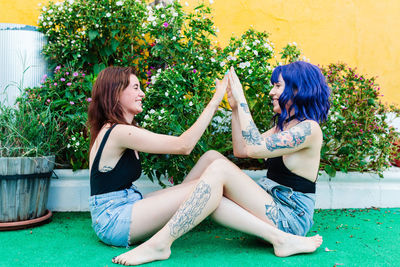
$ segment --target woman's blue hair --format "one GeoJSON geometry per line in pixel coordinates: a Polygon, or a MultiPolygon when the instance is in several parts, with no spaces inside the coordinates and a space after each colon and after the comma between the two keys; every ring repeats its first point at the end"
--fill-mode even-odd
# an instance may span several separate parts
{"type": "Polygon", "coordinates": [[[326,80],[321,71],[317,66],[303,61],[299,61],[286,65],[275,67],[271,77],[271,83],[274,84],[278,82],[279,75],[281,75],[285,83],[285,87],[283,92],[279,98],[279,103],[281,110],[281,114],[276,114],[276,124],[280,130],[283,130],[284,123],[294,119],[301,121],[309,119],[320,123],[326,121],[330,106],[329,98],[330,96],[330,89],[327,84],[326,80]],[[287,103],[291,100],[292,103],[290,107],[286,110],[287,103]],[[294,115],[290,117],[288,116],[294,109],[294,115]]]}

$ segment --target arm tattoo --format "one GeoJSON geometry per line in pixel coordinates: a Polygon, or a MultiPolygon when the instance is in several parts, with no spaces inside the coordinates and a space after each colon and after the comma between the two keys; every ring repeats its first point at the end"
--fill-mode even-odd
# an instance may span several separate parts
{"type": "Polygon", "coordinates": [[[247,131],[242,131],[242,135],[247,144],[252,145],[261,145],[261,142],[262,138],[256,126],[253,121],[250,121],[250,125],[247,127],[247,131]]]}
{"type": "Polygon", "coordinates": [[[291,128],[287,131],[284,131],[280,133],[271,135],[265,139],[267,149],[270,151],[273,151],[277,149],[290,148],[294,148],[298,146],[304,142],[307,136],[311,135],[311,126],[309,122],[303,122],[296,126],[291,128]]]}
{"type": "Polygon", "coordinates": [[[171,236],[177,238],[181,236],[190,230],[195,226],[195,220],[202,212],[207,203],[210,198],[211,194],[211,186],[202,181],[196,185],[196,187],[188,200],[186,200],[174,215],[169,223],[170,233],[171,236]]]}
{"type": "Polygon", "coordinates": [[[250,114],[249,108],[247,104],[243,103],[240,103],[240,106],[243,108],[244,112],[250,114]]]}
{"type": "Polygon", "coordinates": [[[105,166],[103,167],[98,171],[103,172],[107,172],[112,170],[113,168],[109,166],[105,166]]]}

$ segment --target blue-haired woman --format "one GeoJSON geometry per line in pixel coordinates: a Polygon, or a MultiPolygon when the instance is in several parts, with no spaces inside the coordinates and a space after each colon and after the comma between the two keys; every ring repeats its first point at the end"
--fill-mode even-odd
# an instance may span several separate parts
{"type": "MultiPolygon", "coordinates": [[[[129,232],[129,244],[144,240],[150,236],[148,240],[131,250],[114,258],[112,262],[127,265],[135,265],[170,258],[172,242],[189,231],[208,216],[223,225],[261,238],[273,245],[275,256],[284,257],[300,253],[312,253],[322,244],[322,237],[318,235],[305,237],[312,224],[312,216],[314,205],[315,179],[317,174],[322,137],[317,121],[325,118],[329,106],[327,99],[329,92],[320,73],[315,71],[303,77],[302,73],[308,73],[308,65],[292,65],[296,68],[292,71],[287,71],[286,67],[278,68],[273,77],[278,77],[271,95],[275,100],[274,109],[278,116],[278,126],[263,135],[258,132],[249,113],[240,83],[233,69],[229,72],[230,88],[229,100],[233,110],[232,124],[233,130],[234,151],[237,156],[242,156],[260,158],[285,156],[281,165],[273,163],[275,172],[269,171],[268,177],[277,172],[275,180],[284,184],[280,179],[296,179],[289,187],[276,184],[270,187],[272,180],[265,180],[261,187],[236,166],[216,151],[210,151],[201,157],[182,184],[148,194],[124,210],[131,211],[130,228],[125,228],[124,233],[129,232]],[[292,90],[288,98],[283,98],[287,90],[292,90]],[[309,113],[316,109],[323,109],[322,113],[309,113]],[[285,88],[285,82],[293,84],[292,88],[285,88]],[[310,109],[317,97],[316,106],[310,109]],[[286,116],[282,121],[282,114],[291,114],[286,116]],[[287,79],[296,75],[300,78],[287,79]],[[284,108],[288,113],[281,112],[284,108]]],[[[109,136],[119,149],[126,147],[140,151],[151,153],[183,153],[178,149],[186,142],[191,142],[184,147],[192,149],[211,119],[213,110],[217,107],[227,88],[228,76],[223,81],[217,83],[215,96],[203,113],[193,126],[179,137],[174,137],[154,134],[143,129],[122,125],[114,130],[114,136],[109,136]]],[[[126,107],[126,114],[130,122],[137,113],[141,112],[141,101],[144,96],[139,87],[137,78],[131,75],[132,85],[120,93],[120,100],[122,107],[126,107]],[[138,104],[132,101],[132,95],[136,97],[138,104]]],[[[104,213],[106,227],[111,231],[107,234],[113,241],[115,235],[127,240],[128,234],[121,235],[111,222],[120,221],[115,214],[110,217],[107,213],[114,213],[108,210],[104,213]]],[[[116,205],[105,201],[106,205],[116,205]]],[[[128,219],[124,225],[129,225],[128,219]]],[[[118,207],[127,205],[122,203],[118,207]]]]}
{"type": "Polygon", "coordinates": [[[272,99],[275,122],[274,127],[264,133],[260,133],[253,120],[248,107],[240,81],[232,68],[229,74],[228,100],[232,108],[232,134],[234,155],[238,157],[265,158],[268,169],[267,176],[259,182],[260,186],[273,197],[273,202],[265,205],[266,216],[282,231],[298,235],[305,235],[310,229],[313,223],[316,182],[319,166],[323,135],[319,123],[325,121],[330,107],[329,99],[330,90],[323,75],[318,67],[309,63],[299,61],[287,65],[279,66],[273,70],[271,81],[273,87],[269,94],[272,99]]]}

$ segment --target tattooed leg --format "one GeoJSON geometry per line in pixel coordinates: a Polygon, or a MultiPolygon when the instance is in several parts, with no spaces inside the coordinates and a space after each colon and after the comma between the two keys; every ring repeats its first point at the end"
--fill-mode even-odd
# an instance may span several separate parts
{"type": "Polygon", "coordinates": [[[177,238],[181,236],[187,232],[195,226],[195,219],[200,215],[211,196],[211,186],[207,184],[202,180],[196,187],[191,196],[179,209],[171,219],[169,223],[170,233],[172,237],[177,238]]]}
{"type": "Polygon", "coordinates": [[[274,200],[270,205],[266,204],[265,206],[266,210],[266,216],[276,225],[277,225],[278,219],[278,211],[279,211],[277,206],[274,200]]]}
{"type": "Polygon", "coordinates": [[[123,254],[113,259],[113,262],[126,265],[136,265],[159,260],[163,260],[169,258],[171,252],[170,248],[174,240],[178,238],[189,231],[215,210],[218,206],[221,200],[223,193],[223,182],[219,179],[205,174],[198,182],[189,196],[182,204],[166,225],[151,238],[144,243],[134,249],[123,254]]]}

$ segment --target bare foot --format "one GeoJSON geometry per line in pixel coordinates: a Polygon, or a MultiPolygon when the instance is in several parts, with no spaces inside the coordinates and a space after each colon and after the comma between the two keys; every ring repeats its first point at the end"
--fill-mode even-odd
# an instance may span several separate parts
{"type": "Polygon", "coordinates": [[[306,237],[289,234],[285,234],[285,236],[278,242],[274,246],[274,251],[276,256],[281,257],[285,257],[301,253],[311,253],[315,251],[322,243],[322,238],[319,234],[311,237],[306,237]]]}
{"type": "Polygon", "coordinates": [[[170,247],[162,247],[154,245],[148,242],[146,242],[131,250],[112,259],[113,263],[124,265],[138,265],[154,261],[160,260],[164,260],[168,259],[171,253],[170,247]]]}

